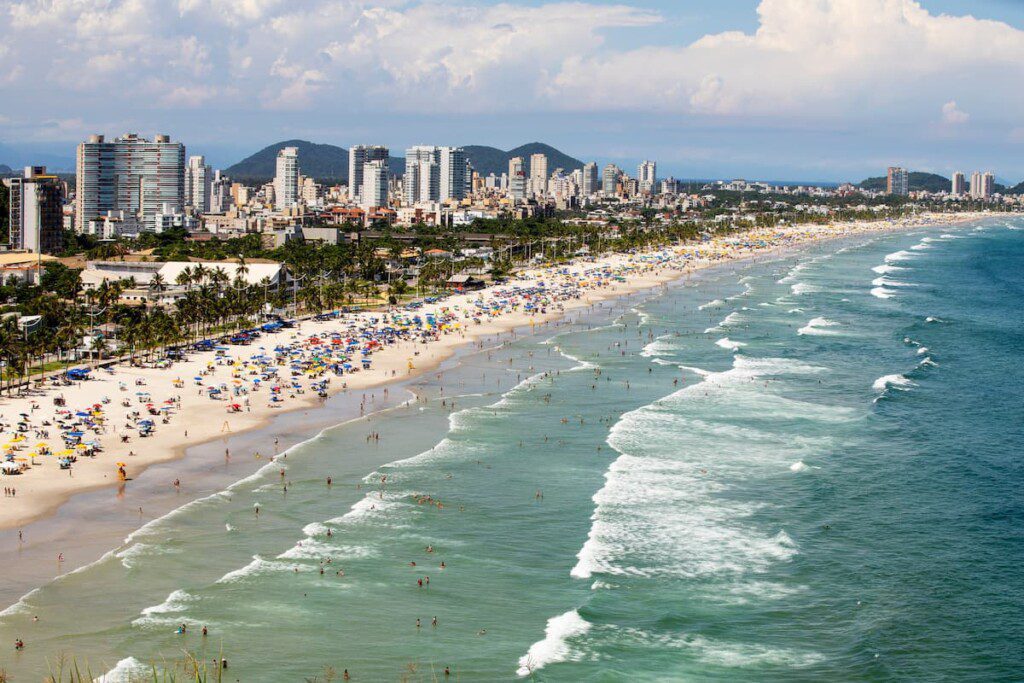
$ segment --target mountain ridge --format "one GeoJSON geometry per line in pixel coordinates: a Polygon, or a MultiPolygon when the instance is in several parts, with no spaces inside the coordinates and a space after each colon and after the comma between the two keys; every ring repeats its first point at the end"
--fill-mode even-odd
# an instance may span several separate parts
{"type": "MultiPolygon", "coordinates": [[[[233,179],[247,181],[268,181],[274,177],[276,169],[276,155],[281,148],[292,146],[299,148],[299,172],[320,181],[346,182],[348,174],[348,149],[333,145],[317,143],[298,139],[292,139],[271,144],[225,169],[225,173],[233,179]]],[[[463,147],[472,166],[482,176],[507,172],[509,159],[519,156],[523,157],[527,173],[529,173],[530,155],[543,152],[548,158],[548,171],[561,167],[568,172],[584,166],[582,162],[545,143],[531,142],[506,151],[491,146],[471,145],[463,147]]],[[[403,175],[405,168],[405,157],[390,156],[389,161],[389,172],[393,175],[403,175]]]]}

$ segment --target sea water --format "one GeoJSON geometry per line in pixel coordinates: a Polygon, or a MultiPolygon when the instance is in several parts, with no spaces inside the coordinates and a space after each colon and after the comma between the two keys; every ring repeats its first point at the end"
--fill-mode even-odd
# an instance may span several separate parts
{"type": "Polygon", "coordinates": [[[26,651],[0,654],[0,668],[31,680],[64,655],[109,681],[129,680],[152,666],[171,666],[189,652],[204,661],[227,657],[231,677],[246,681],[302,680],[348,669],[354,680],[437,680],[447,666],[457,680],[645,681],[694,680],[1011,680],[1024,667],[1024,554],[1021,446],[1024,442],[1021,353],[1024,349],[1024,220],[994,219],[975,225],[851,239],[704,272],[658,291],[574,313],[569,323],[497,339],[416,383],[408,402],[314,436],[254,475],[143,527],[97,563],[43,586],[0,616],[0,644],[26,639],[26,651]]]}

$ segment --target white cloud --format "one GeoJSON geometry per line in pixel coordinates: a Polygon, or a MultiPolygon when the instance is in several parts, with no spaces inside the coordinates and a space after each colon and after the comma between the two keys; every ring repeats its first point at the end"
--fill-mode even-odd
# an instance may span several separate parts
{"type": "Polygon", "coordinates": [[[16,116],[26,118],[33,108],[71,118],[86,108],[105,121],[109,113],[148,107],[193,108],[229,96],[237,111],[265,109],[479,113],[555,111],[636,111],[744,120],[848,122],[867,118],[935,122],[935,102],[943,102],[942,121],[947,125],[967,122],[965,110],[993,112],[1007,121],[1004,131],[1024,114],[1024,93],[1010,85],[1024,80],[1024,32],[1000,22],[931,14],[914,0],[760,0],[755,32],[728,31],[667,45],[661,30],[657,46],[645,45],[645,28],[663,20],[656,12],[623,4],[562,1],[478,5],[464,0],[7,0],[0,4],[0,99],[11,102],[16,116]],[[618,29],[615,48],[604,39],[609,29],[618,29]],[[31,97],[18,97],[25,82],[34,83],[31,97]],[[66,98],[66,88],[76,88],[76,98],[66,98]]]}
{"type": "Polygon", "coordinates": [[[959,108],[955,100],[950,100],[943,105],[941,110],[943,123],[953,125],[965,124],[969,121],[970,115],[959,108]]]}

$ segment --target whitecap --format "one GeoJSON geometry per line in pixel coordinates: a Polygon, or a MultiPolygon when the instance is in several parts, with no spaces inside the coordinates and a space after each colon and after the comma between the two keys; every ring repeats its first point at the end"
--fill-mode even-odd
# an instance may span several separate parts
{"type": "Polygon", "coordinates": [[[901,390],[907,390],[911,387],[916,386],[913,381],[901,374],[893,374],[880,377],[874,381],[872,388],[877,391],[884,392],[890,388],[901,390]]]}
{"type": "Polygon", "coordinates": [[[736,351],[742,347],[744,347],[748,344],[745,343],[731,340],[727,337],[717,340],[716,345],[722,348],[734,351],[736,351]]]}
{"type": "Polygon", "coordinates": [[[870,294],[875,297],[881,299],[888,299],[893,298],[896,294],[895,290],[888,289],[884,287],[875,287],[870,290],[870,294]]]}
{"type": "Polygon", "coordinates": [[[794,462],[789,468],[792,472],[797,473],[805,471],[810,468],[806,465],[802,460],[794,462]]]}
{"type": "Polygon", "coordinates": [[[521,677],[529,676],[546,665],[557,662],[570,661],[574,659],[570,645],[568,641],[573,638],[581,636],[590,630],[591,624],[582,618],[576,610],[571,610],[548,620],[545,630],[545,638],[532,644],[527,653],[519,659],[517,675],[521,677]]]}
{"type": "Polygon", "coordinates": [[[131,683],[142,680],[146,680],[153,676],[153,668],[145,665],[140,661],[133,657],[128,657],[121,660],[109,671],[97,678],[93,679],[93,683],[131,683]]]}
{"type": "Polygon", "coordinates": [[[799,335],[832,336],[840,334],[832,328],[839,326],[841,324],[834,321],[829,320],[823,317],[818,317],[813,319],[805,326],[798,330],[799,335]]]}
{"type": "Polygon", "coordinates": [[[725,305],[724,301],[720,299],[716,299],[699,306],[697,310],[706,310],[704,309],[719,307],[725,305]]]}

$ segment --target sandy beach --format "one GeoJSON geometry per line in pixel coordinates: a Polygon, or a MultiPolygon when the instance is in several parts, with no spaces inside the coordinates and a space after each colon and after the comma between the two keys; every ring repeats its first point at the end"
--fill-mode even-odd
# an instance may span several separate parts
{"type": "MultiPolygon", "coordinates": [[[[649,252],[580,259],[572,264],[530,269],[505,284],[445,298],[414,311],[362,312],[324,321],[303,320],[294,327],[265,333],[251,344],[190,353],[188,358],[163,368],[124,366],[91,372],[89,380],[0,399],[0,446],[22,473],[0,475],[5,493],[0,509],[0,529],[19,529],[51,514],[76,494],[109,486],[131,486],[131,480],[151,465],[182,457],[187,448],[260,427],[281,413],[315,406],[327,396],[345,392],[363,395],[360,411],[368,410],[364,391],[433,370],[460,346],[520,327],[539,324],[563,316],[569,310],[667,283],[698,269],[819,240],[972,220],[979,215],[924,215],[913,220],[798,226],[762,230],[649,252]],[[342,340],[356,357],[344,371],[322,358],[332,340],[342,340]],[[69,469],[62,469],[59,460],[75,458],[69,469]],[[360,357],[370,360],[369,367],[360,368],[360,357]]],[[[274,456],[272,443],[261,453],[225,453],[225,457],[243,457],[266,461],[274,456]]]]}

